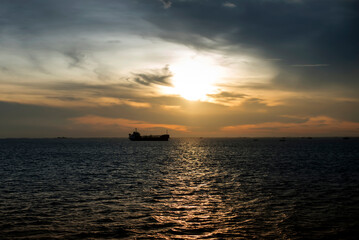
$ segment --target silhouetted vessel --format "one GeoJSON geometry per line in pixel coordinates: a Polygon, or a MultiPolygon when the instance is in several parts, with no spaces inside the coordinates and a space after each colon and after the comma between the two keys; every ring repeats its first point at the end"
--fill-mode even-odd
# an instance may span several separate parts
{"type": "Polygon", "coordinates": [[[168,133],[167,133],[163,135],[153,135],[141,136],[139,132],[138,132],[136,128],[135,131],[131,134],[129,134],[129,139],[132,141],[168,141],[169,137],[170,137],[168,133]]]}

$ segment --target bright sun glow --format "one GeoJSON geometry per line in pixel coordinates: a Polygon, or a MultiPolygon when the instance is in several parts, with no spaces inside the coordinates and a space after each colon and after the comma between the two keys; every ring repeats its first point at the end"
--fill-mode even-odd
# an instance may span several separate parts
{"type": "Polygon", "coordinates": [[[188,100],[196,101],[197,100],[206,100],[206,95],[215,92],[216,89],[214,85],[219,78],[221,71],[220,67],[216,66],[210,59],[198,57],[196,57],[188,60],[182,61],[174,64],[170,66],[170,69],[173,74],[173,86],[172,92],[179,95],[188,100]]]}

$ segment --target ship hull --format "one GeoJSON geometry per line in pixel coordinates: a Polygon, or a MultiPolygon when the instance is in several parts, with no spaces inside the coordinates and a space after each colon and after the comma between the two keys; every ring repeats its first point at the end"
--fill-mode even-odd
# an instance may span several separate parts
{"type": "Polygon", "coordinates": [[[142,139],[129,139],[132,141],[168,141],[168,139],[164,139],[158,138],[159,139],[155,138],[144,138],[142,139]]]}
{"type": "Polygon", "coordinates": [[[130,135],[129,138],[131,141],[168,141],[169,137],[170,136],[166,134],[166,135],[155,136],[149,135],[151,136],[138,136],[130,135]]]}

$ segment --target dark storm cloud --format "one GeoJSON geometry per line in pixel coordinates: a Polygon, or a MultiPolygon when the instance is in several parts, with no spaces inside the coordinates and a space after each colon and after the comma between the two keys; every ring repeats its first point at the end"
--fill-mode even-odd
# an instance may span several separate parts
{"type": "Polygon", "coordinates": [[[269,0],[248,0],[236,1],[237,8],[222,8],[223,1],[216,0],[210,1],[194,1],[173,1],[172,7],[165,12],[148,12],[147,19],[163,30],[161,37],[167,40],[178,42],[197,48],[208,49],[222,49],[232,53],[236,51],[253,51],[259,53],[266,58],[283,59],[276,65],[289,76],[301,78],[296,86],[287,85],[286,79],[276,78],[273,83],[293,88],[310,86],[315,81],[317,85],[336,84],[347,84],[357,86],[359,74],[354,70],[359,64],[359,49],[356,45],[359,41],[359,1],[319,0],[314,1],[306,0],[301,1],[269,0]],[[290,65],[317,65],[320,64],[330,65],[330,68],[322,69],[290,69],[290,65]]]}

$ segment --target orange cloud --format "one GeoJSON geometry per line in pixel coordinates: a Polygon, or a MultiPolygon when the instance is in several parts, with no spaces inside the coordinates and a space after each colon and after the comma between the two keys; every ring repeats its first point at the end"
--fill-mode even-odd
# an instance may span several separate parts
{"type": "Polygon", "coordinates": [[[284,136],[282,135],[291,136],[302,136],[306,135],[311,136],[328,136],[351,135],[355,136],[359,134],[359,123],[354,122],[342,121],[334,119],[329,117],[323,116],[309,118],[309,120],[303,123],[289,123],[271,122],[256,124],[251,124],[231,126],[222,127],[222,131],[232,135],[241,136],[284,136]]]}
{"type": "Polygon", "coordinates": [[[101,106],[119,105],[128,105],[132,107],[143,108],[148,108],[152,106],[148,103],[142,102],[137,102],[123,99],[107,97],[102,97],[100,98],[99,98],[92,100],[94,104],[103,105],[101,106]]]}
{"type": "Polygon", "coordinates": [[[182,108],[180,106],[170,105],[161,105],[161,109],[162,108],[165,110],[179,110],[182,108]]]}
{"type": "Polygon", "coordinates": [[[120,118],[108,118],[99,116],[90,115],[86,116],[69,119],[78,124],[82,124],[98,126],[104,127],[109,126],[116,126],[130,128],[139,128],[143,129],[148,128],[162,128],[171,129],[177,131],[188,132],[187,126],[168,124],[159,124],[149,123],[144,121],[140,121],[120,118]]]}

